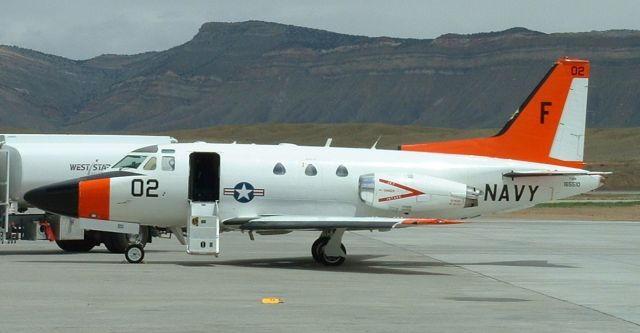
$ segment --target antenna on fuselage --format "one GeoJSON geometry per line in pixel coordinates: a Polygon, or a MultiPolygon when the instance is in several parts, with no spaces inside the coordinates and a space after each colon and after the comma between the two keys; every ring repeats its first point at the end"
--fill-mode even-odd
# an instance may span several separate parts
{"type": "Polygon", "coordinates": [[[379,136],[372,146],[371,149],[374,150],[376,149],[376,147],[382,136],[379,136]]]}
{"type": "Polygon", "coordinates": [[[330,147],[332,142],[332,138],[327,138],[326,142],[324,146],[326,147],[330,147]]]}

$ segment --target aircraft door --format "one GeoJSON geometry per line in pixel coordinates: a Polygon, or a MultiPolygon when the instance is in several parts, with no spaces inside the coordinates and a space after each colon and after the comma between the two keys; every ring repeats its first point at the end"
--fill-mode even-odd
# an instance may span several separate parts
{"type": "Polygon", "coordinates": [[[196,152],[190,154],[189,165],[190,165],[189,188],[189,199],[193,202],[217,202],[220,198],[220,156],[216,153],[204,153],[196,152]]]}
{"type": "Polygon", "coordinates": [[[204,153],[196,152],[190,154],[189,161],[190,168],[189,177],[189,187],[190,215],[187,221],[187,231],[188,235],[187,246],[187,253],[192,254],[209,254],[216,255],[220,252],[219,247],[219,235],[220,231],[219,227],[218,204],[220,197],[220,156],[216,153],[204,153]]]}

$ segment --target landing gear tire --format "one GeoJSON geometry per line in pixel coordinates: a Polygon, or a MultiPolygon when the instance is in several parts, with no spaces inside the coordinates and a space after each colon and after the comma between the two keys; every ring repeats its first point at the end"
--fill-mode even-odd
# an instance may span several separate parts
{"type": "Polygon", "coordinates": [[[322,263],[322,255],[324,246],[326,245],[329,240],[329,237],[319,237],[312,245],[311,252],[314,260],[319,263],[322,263]]]}
{"type": "Polygon", "coordinates": [[[83,239],[85,240],[57,240],[56,242],[57,246],[66,252],[88,252],[96,246],[95,241],[91,240],[83,239]]]}
{"type": "MultiPolygon", "coordinates": [[[[324,252],[324,247],[322,251],[321,263],[326,266],[338,266],[342,265],[345,261],[347,257],[339,256],[334,257],[326,256],[324,252]]],[[[341,248],[344,253],[346,254],[346,250],[345,246],[341,243],[341,248]]]]}
{"type": "MultiPolygon", "coordinates": [[[[313,259],[317,262],[322,264],[326,266],[337,266],[342,265],[345,261],[347,257],[339,256],[334,257],[325,255],[324,249],[329,241],[330,237],[320,237],[313,243],[312,248],[312,253],[313,259]]],[[[341,248],[344,253],[347,254],[344,244],[341,244],[341,248]]]]}
{"type": "Polygon", "coordinates": [[[126,260],[130,263],[137,263],[135,264],[142,262],[144,258],[144,249],[141,244],[132,244],[127,247],[127,248],[125,252],[124,251],[126,260]]]}

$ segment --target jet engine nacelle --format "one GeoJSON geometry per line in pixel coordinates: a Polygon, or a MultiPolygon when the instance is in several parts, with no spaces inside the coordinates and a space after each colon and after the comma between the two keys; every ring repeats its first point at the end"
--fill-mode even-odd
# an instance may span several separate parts
{"type": "Polygon", "coordinates": [[[359,179],[359,191],[360,199],[366,204],[377,209],[398,211],[404,214],[427,211],[471,207],[476,207],[481,191],[462,183],[425,175],[405,175],[379,174],[363,174],[359,179]]]}

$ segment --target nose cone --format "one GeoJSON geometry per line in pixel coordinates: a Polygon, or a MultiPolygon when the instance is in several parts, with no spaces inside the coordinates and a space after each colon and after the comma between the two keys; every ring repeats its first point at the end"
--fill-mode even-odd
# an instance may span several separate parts
{"type": "Polygon", "coordinates": [[[65,216],[108,220],[110,212],[110,177],[91,179],[84,178],[76,179],[41,187],[30,191],[25,194],[25,200],[34,206],[48,212],[65,216]]]}
{"type": "Polygon", "coordinates": [[[73,217],[78,217],[79,187],[79,181],[75,180],[65,181],[66,182],[57,183],[37,188],[27,192],[24,197],[26,201],[32,205],[45,211],[61,215],[73,217]]]}

